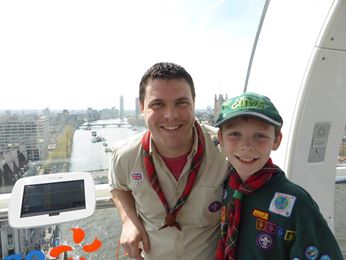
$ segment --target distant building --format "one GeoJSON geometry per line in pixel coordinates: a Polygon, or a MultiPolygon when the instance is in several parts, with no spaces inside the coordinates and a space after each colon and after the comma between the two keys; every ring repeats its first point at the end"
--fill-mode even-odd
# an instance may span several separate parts
{"type": "Polygon", "coordinates": [[[37,161],[46,159],[48,155],[49,127],[49,122],[48,117],[44,116],[30,115],[11,115],[11,116],[0,117],[0,153],[9,152],[15,150],[19,150],[24,145],[26,152],[27,160],[37,161]]]}
{"type": "Polygon", "coordinates": [[[135,116],[136,120],[138,120],[141,112],[140,107],[140,102],[138,97],[136,97],[135,102],[135,116]]]}
{"type": "Polygon", "coordinates": [[[124,118],[124,100],[123,96],[120,96],[120,114],[119,115],[121,119],[124,118]]]}
{"type": "Polygon", "coordinates": [[[87,110],[87,121],[94,121],[99,119],[99,113],[98,111],[93,109],[94,108],[89,107],[87,110]]]}
{"type": "Polygon", "coordinates": [[[215,123],[221,110],[221,106],[224,101],[228,99],[227,94],[225,95],[225,99],[222,94],[219,94],[218,98],[216,94],[215,93],[214,104],[214,121],[213,119],[214,123],[215,123]]]}

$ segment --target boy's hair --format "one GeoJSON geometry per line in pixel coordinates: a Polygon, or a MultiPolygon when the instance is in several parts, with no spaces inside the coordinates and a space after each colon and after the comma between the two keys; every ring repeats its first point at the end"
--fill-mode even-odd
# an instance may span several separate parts
{"type": "Polygon", "coordinates": [[[181,66],[173,63],[165,62],[161,62],[155,64],[146,71],[142,78],[140,82],[139,95],[139,99],[142,104],[144,101],[146,88],[149,82],[158,79],[168,80],[175,79],[185,79],[190,86],[190,88],[193,100],[195,100],[195,90],[193,80],[190,74],[181,66]]]}
{"type": "Polygon", "coordinates": [[[232,119],[239,117],[255,117],[260,119],[274,126],[276,137],[280,133],[283,122],[282,118],[274,105],[268,97],[255,93],[248,92],[250,93],[244,93],[238,96],[229,99],[225,101],[222,105],[220,113],[215,125],[216,127],[220,127],[226,122],[232,119]]]}

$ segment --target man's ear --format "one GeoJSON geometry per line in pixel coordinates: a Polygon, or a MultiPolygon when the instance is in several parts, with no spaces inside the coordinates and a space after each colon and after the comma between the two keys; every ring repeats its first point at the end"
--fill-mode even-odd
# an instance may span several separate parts
{"type": "Polygon", "coordinates": [[[280,130],[280,132],[275,138],[272,149],[274,151],[278,149],[281,143],[282,137],[282,133],[280,130]]]}

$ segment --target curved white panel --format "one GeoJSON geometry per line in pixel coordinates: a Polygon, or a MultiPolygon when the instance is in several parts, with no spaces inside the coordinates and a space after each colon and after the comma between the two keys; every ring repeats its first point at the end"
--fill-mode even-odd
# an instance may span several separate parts
{"type": "Polygon", "coordinates": [[[346,121],[346,52],[335,51],[326,49],[315,49],[314,58],[311,64],[311,69],[307,75],[303,90],[300,95],[300,99],[296,113],[293,119],[292,129],[288,148],[287,159],[287,173],[289,178],[307,189],[318,203],[324,216],[328,219],[330,225],[333,226],[334,198],[334,194],[337,157],[340,143],[343,133],[346,121]],[[322,127],[320,132],[323,132],[323,127],[330,125],[329,135],[314,133],[315,128],[322,127]],[[320,153],[320,158],[310,160],[313,152],[316,154],[320,153]],[[323,146],[325,146],[325,152],[323,152],[323,146]]]}
{"type": "Polygon", "coordinates": [[[272,0],[269,6],[257,48],[252,69],[248,90],[258,92],[269,96],[278,108],[284,118],[283,137],[283,142],[278,151],[272,156],[275,163],[284,168],[289,178],[309,191],[320,207],[331,228],[333,228],[334,198],[335,179],[338,150],[346,122],[346,51],[346,35],[343,29],[346,23],[346,1],[322,1],[298,0],[288,1],[272,0]]]}

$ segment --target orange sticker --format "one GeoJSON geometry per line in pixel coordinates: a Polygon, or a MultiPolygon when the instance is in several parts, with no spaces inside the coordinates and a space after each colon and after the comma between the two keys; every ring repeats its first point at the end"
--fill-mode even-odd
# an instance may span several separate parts
{"type": "MultiPolygon", "coordinates": [[[[50,256],[54,257],[58,257],[59,255],[68,251],[72,251],[73,249],[71,246],[67,245],[61,245],[53,248],[50,252],[50,256]]],[[[78,228],[71,228],[71,229],[73,233],[73,240],[76,244],[80,244],[84,239],[85,235],[84,229],[76,227],[78,228]]],[[[102,246],[102,242],[96,237],[92,243],[87,245],[82,246],[84,252],[91,253],[97,250],[102,246]]],[[[82,256],[78,259],[82,260],[86,260],[86,258],[82,256]]],[[[72,258],[68,258],[68,260],[72,260],[72,258]]]]}

